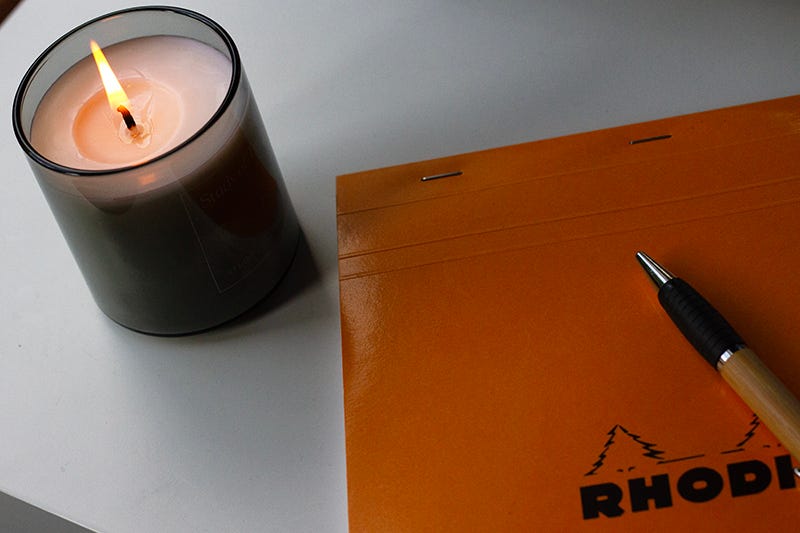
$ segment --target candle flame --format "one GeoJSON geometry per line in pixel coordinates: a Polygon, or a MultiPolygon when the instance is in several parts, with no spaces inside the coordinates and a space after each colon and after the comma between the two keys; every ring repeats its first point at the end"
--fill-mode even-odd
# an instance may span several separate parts
{"type": "Polygon", "coordinates": [[[109,104],[112,110],[116,113],[120,105],[130,109],[130,103],[126,94],[120,84],[118,79],[111,68],[102,50],[94,40],[90,40],[90,44],[91,50],[104,86],[109,104]]]}

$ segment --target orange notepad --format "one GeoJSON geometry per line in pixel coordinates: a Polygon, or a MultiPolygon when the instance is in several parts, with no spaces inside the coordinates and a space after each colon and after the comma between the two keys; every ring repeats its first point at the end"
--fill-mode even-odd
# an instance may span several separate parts
{"type": "Polygon", "coordinates": [[[642,249],[704,293],[793,392],[800,395],[800,247],[800,96],[341,176],[336,182],[349,510],[351,531],[494,531],[740,529],[768,531],[794,530],[800,522],[800,491],[787,452],[719,376],[689,345],[659,306],[654,289],[634,257],[642,249]]]}

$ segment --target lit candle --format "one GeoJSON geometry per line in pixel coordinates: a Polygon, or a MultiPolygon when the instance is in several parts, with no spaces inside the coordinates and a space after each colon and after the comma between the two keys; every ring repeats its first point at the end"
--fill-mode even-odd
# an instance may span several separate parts
{"type": "Polygon", "coordinates": [[[299,234],[297,222],[233,42],[220,26],[199,14],[179,8],[145,7],[125,10],[95,19],[62,37],[38,58],[22,81],[14,102],[13,127],[45,196],[98,305],[112,319],[134,330],[159,334],[182,334],[206,329],[233,318],[258,302],[276,285],[292,260],[299,234]],[[109,46],[90,45],[93,38],[109,46]]]}
{"type": "Polygon", "coordinates": [[[105,52],[95,43],[92,54],[74,66],[55,82],[36,111],[31,132],[32,145],[45,157],[64,166],[81,169],[108,169],[142,163],[175,147],[201,129],[219,107],[227,91],[231,75],[231,62],[219,51],[196,40],[172,36],[150,36],[126,41],[106,48],[105,52]],[[132,128],[127,127],[119,106],[138,124],[132,128]]]}

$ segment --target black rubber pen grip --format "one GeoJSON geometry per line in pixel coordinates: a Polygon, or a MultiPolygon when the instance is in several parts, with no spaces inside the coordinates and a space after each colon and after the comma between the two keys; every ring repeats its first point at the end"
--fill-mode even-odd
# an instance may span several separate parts
{"type": "Polygon", "coordinates": [[[679,329],[701,355],[715,368],[721,355],[728,350],[734,350],[744,345],[743,341],[731,326],[716,309],[688,284],[679,278],[673,278],[665,283],[658,292],[658,299],[662,306],[679,329]]]}

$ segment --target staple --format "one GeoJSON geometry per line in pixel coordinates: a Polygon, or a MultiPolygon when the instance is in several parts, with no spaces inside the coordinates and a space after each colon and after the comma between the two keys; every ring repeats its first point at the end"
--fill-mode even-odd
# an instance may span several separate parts
{"type": "Polygon", "coordinates": [[[671,134],[667,134],[663,135],[633,140],[630,141],[629,144],[632,145],[656,141],[669,139],[673,136],[671,134]]]}
{"type": "Polygon", "coordinates": [[[463,174],[461,170],[456,171],[427,176],[421,178],[421,181],[424,182],[445,178],[459,176],[463,174]]]}

